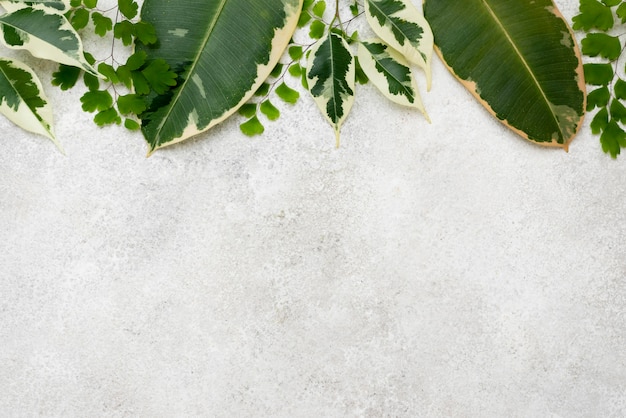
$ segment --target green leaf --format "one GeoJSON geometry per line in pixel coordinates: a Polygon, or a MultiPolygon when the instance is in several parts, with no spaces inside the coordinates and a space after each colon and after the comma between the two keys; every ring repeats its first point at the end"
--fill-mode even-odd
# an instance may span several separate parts
{"type": "Polygon", "coordinates": [[[83,79],[84,83],[89,90],[92,91],[98,90],[100,85],[99,80],[99,78],[92,75],[88,73],[84,73],[83,79]]]}
{"type": "Polygon", "coordinates": [[[259,109],[268,119],[272,121],[276,120],[280,117],[280,113],[279,109],[274,106],[269,100],[264,100],[260,105],[259,109]]]}
{"type": "Polygon", "coordinates": [[[612,65],[608,63],[585,63],[584,66],[584,77],[587,84],[594,85],[608,85],[613,78],[614,74],[612,65]]]}
{"type": "Polygon", "coordinates": [[[315,4],[312,8],[312,14],[320,18],[323,18],[324,13],[326,9],[326,2],[322,0],[315,3],[315,4]]]}
{"type": "Polygon", "coordinates": [[[0,16],[0,35],[6,46],[12,49],[26,49],[36,57],[55,61],[59,63],[78,67],[97,76],[97,73],[85,59],[83,52],[82,41],[72,26],[63,15],[51,12],[47,9],[43,10],[28,8],[23,8],[11,13],[0,16]]]}
{"type": "MultiPolygon", "coordinates": [[[[626,81],[625,81],[620,78],[619,78],[614,85],[614,93],[616,98],[626,100],[626,81]]],[[[589,95],[588,97],[588,102],[589,100],[589,95]]]]}
{"type": "Polygon", "coordinates": [[[98,65],[98,70],[100,74],[104,76],[107,80],[115,84],[119,82],[115,69],[110,65],[103,62],[98,65]]]}
{"type": "Polygon", "coordinates": [[[524,138],[543,145],[567,148],[581,124],[584,112],[585,87],[580,55],[571,31],[551,0],[518,1],[500,0],[485,1],[481,0],[425,0],[424,13],[432,28],[440,54],[448,67],[470,92],[500,121],[524,138]]]}
{"type": "Polygon", "coordinates": [[[146,51],[137,51],[128,57],[127,61],[125,65],[130,71],[134,71],[139,69],[145,64],[147,57],[146,51]]]}
{"type": "Polygon", "coordinates": [[[299,60],[302,58],[303,54],[303,50],[302,46],[298,46],[294,45],[295,46],[290,46],[288,49],[288,53],[291,59],[295,61],[299,60]]]}
{"type": "Polygon", "coordinates": [[[369,79],[365,73],[362,68],[359,60],[357,55],[357,57],[355,57],[355,74],[356,82],[363,85],[368,83],[369,79]]]}
{"type": "Polygon", "coordinates": [[[148,64],[141,72],[142,73],[152,89],[158,94],[163,94],[176,84],[177,74],[170,70],[168,63],[162,59],[155,59],[148,64]]]}
{"type": "Polygon", "coordinates": [[[180,81],[176,87],[161,95],[156,91],[147,111],[142,115],[142,131],[149,145],[151,153],[157,149],[178,142],[209,129],[237,111],[249,99],[268,76],[282,55],[290,40],[297,23],[303,0],[265,0],[261,2],[245,0],[217,0],[205,3],[199,8],[197,0],[177,0],[175,8],[170,3],[159,0],[147,0],[142,4],[141,19],[153,25],[159,42],[153,47],[137,46],[138,50],[146,51],[149,61],[156,58],[164,59],[177,75],[180,81]]]}
{"type": "Polygon", "coordinates": [[[610,154],[612,158],[616,158],[620,153],[620,148],[626,146],[626,132],[620,127],[616,121],[611,120],[601,134],[600,139],[602,146],[604,152],[610,154]]]}
{"type": "Polygon", "coordinates": [[[248,136],[253,136],[262,134],[264,132],[264,128],[256,115],[241,125],[240,128],[243,133],[248,136]]]}
{"type": "MultiPolygon", "coordinates": [[[[132,89],[132,77],[131,70],[125,65],[120,65],[116,70],[116,74],[118,79],[120,83],[124,84],[128,89],[132,89]]],[[[148,88],[148,92],[149,94],[149,90],[148,88]]]]}
{"type": "Polygon", "coordinates": [[[573,29],[579,30],[580,29],[587,31],[593,28],[601,29],[599,30],[606,32],[615,25],[614,24],[613,14],[610,8],[596,0],[580,0],[580,4],[579,8],[580,14],[574,17],[573,18],[573,29]]]}
{"type": "Polygon", "coordinates": [[[89,21],[90,14],[88,10],[83,8],[81,8],[74,11],[71,18],[71,23],[75,30],[79,30],[84,28],[88,25],[89,21]]]}
{"type": "Polygon", "coordinates": [[[139,41],[145,45],[151,45],[157,43],[157,37],[155,29],[153,25],[143,21],[141,21],[134,24],[134,31],[135,35],[139,41]]]}
{"type": "Polygon", "coordinates": [[[602,57],[610,60],[614,60],[618,58],[621,52],[621,46],[619,38],[603,33],[590,33],[581,41],[582,51],[585,55],[593,57],[600,55],[602,57]]]}
{"type": "Polygon", "coordinates": [[[74,8],[81,6],[82,2],[82,0],[70,0],[70,5],[73,9],[74,8]]]}
{"type": "Polygon", "coordinates": [[[281,75],[284,67],[283,64],[279,63],[277,64],[276,64],[270,74],[270,77],[277,78],[281,75]]]}
{"type": "Polygon", "coordinates": [[[70,7],[69,1],[65,0],[35,0],[31,1],[25,0],[0,0],[0,5],[8,12],[13,12],[19,9],[27,7],[39,8],[43,9],[46,8],[50,10],[60,14],[64,13],[68,11],[70,7]]]}
{"type": "Polygon", "coordinates": [[[400,54],[379,40],[376,39],[360,43],[358,50],[358,56],[361,67],[369,79],[381,92],[386,97],[392,101],[401,105],[416,108],[429,120],[421,100],[417,86],[408,63],[400,54]]]}
{"type": "Polygon", "coordinates": [[[138,12],[138,4],[133,0],[118,0],[118,4],[119,10],[122,15],[128,19],[132,19],[136,17],[138,12]]]}
{"type": "Polygon", "coordinates": [[[52,74],[52,84],[59,87],[63,90],[67,90],[73,87],[76,83],[81,72],[79,68],[62,64],[60,64],[58,70],[52,74]]]}
{"type": "Polygon", "coordinates": [[[290,65],[288,69],[289,74],[294,77],[301,77],[301,76],[303,72],[303,68],[297,63],[290,65]]]}
{"type": "Polygon", "coordinates": [[[587,97],[587,105],[586,110],[590,111],[597,107],[601,108],[607,106],[610,98],[610,93],[608,87],[604,86],[591,91],[587,97]]]}
{"type": "Polygon", "coordinates": [[[121,40],[123,44],[127,46],[131,44],[135,35],[135,26],[130,22],[126,20],[123,20],[116,23],[115,24],[113,29],[114,37],[121,40]]]}
{"type": "Polygon", "coordinates": [[[314,44],[308,57],[306,77],[308,81],[309,90],[319,108],[324,116],[334,128],[336,136],[336,143],[339,147],[340,129],[348,114],[354,102],[355,72],[355,61],[346,41],[338,35],[329,32],[321,39],[314,44]]]}
{"type": "Polygon", "coordinates": [[[271,85],[268,83],[264,82],[258,87],[254,94],[256,96],[265,96],[269,94],[269,92],[271,85]]]}
{"type": "Polygon", "coordinates": [[[610,108],[610,113],[611,119],[616,120],[622,123],[626,123],[626,108],[619,100],[615,99],[611,101],[610,108]]]}
{"type": "Polygon", "coordinates": [[[255,103],[246,103],[239,108],[238,111],[239,114],[247,118],[250,118],[256,115],[257,108],[257,104],[255,103]]]}
{"type": "Polygon", "coordinates": [[[150,86],[146,78],[141,71],[131,71],[131,75],[133,86],[135,93],[142,95],[148,95],[150,92],[150,86]]]}
{"type": "Polygon", "coordinates": [[[94,118],[94,122],[99,126],[102,126],[110,124],[121,124],[121,118],[115,108],[110,108],[101,111],[96,114],[94,118]]]}
{"type": "Polygon", "coordinates": [[[46,137],[52,140],[62,153],[62,148],[55,138],[52,125],[53,121],[53,114],[41,84],[35,73],[28,67],[20,61],[6,58],[0,58],[0,112],[17,125],[26,130],[46,137]]]}
{"type": "Polygon", "coordinates": [[[431,59],[433,47],[433,34],[428,23],[420,11],[414,6],[410,0],[365,0],[365,13],[369,24],[378,37],[402,54],[409,62],[417,65],[425,71],[427,82],[427,90],[430,90],[431,82],[431,59]]]}
{"type": "Polygon", "coordinates": [[[132,131],[141,129],[141,125],[136,121],[132,119],[128,118],[124,120],[124,124],[125,128],[132,131]]]}
{"type": "Polygon", "coordinates": [[[605,5],[610,7],[615,6],[621,3],[622,0],[602,0],[602,4],[603,2],[605,5]]]}
{"type": "Polygon", "coordinates": [[[626,2],[622,2],[618,7],[616,10],[616,15],[621,19],[621,23],[626,23],[626,2]]]}
{"type": "Polygon", "coordinates": [[[277,96],[287,103],[294,104],[297,102],[300,96],[298,92],[288,86],[283,82],[274,90],[277,96]]]}
{"type": "Polygon", "coordinates": [[[599,134],[608,126],[609,120],[608,108],[601,108],[597,113],[590,124],[590,127],[593,134],[599,134]]]}
{"type": "Polygon", "coordinates": [[[105,16],[98,12],[94,12],[91,16],[94,27],[94,31],[98,36],[104,37],[109,30],[110,32],[113,28],[113,23],[110,18],[105,16]]]}
{"type": "Polygon", "coordinates": [[[132,114],[138,115],[146,110],[146,104],[143,98],[136,94],[128,94],[119,96],[117,100],[117,104],[119,112],[123,115],[127,115],[132,114]]]}
{"type": "Polygon", "coordinates": [[[94,9],[97,7],[98,0],[83,0],[83,3],[87,8],[94,9]]]}
{"type": "Polygon", "coordinates": [[[107,91],[95,90],[97,91],[89,91],[83,94],[83,95],[80,99],[82,106],[83,111],[88,112],[92,112],[105,110],[112,106],[113,100],[111,94],[107,91]]]}
{"type": "Polygon", "coordinates": [[[309,37],[313,39],[318,39],[322,38],[326,29],[326,26],[323,21],[315,20],[311,23],[309,33],[309,37]]]}

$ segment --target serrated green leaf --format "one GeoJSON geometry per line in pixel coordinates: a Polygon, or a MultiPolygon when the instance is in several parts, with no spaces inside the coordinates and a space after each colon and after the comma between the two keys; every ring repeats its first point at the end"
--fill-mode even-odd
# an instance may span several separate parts
{"type": "Polygon", "coordinates": [[[59,149],[63,152],[60,145],[55,138],[52,125],[53,121],[53,114],[41,84],[35,73],[27,66],[19,61],[6,58],[0,58],[0,112],[17,125],[26,130],[46,137],[52,140],[59,149]]]}
{"type": "Polygon", "coordinates": [[[612,65],[607,63],[587,63],[583,65],[584,71],[584,75],[586,83],[592,85],[608,85],[611,81],[613,79],[614,73],[612,65]]]}
{"type": "Polygon", "coordinates": [[[125,128],[132,131],[137,130],[138,130],[142,127],[141,126],[137,121],[128,118],[124,120],[124,124],[125,128]]]}
{"type": "Polygon", "coordinates": [[[85,59],[83,53],[82,41],[70,23],[63,15],[45,9],[40,10],[28,7],[0,16],[0,36],[7,47],[14,49],[26,49],[36,57],[55,61],[59,63],[78,67],[93,74],[98,74],[85,59]]]}
{"type": "Polygon", "coordinates": [[[141,95],[148,95],[150,92],[150,86],[147,80],[141,71],[131,71],[131,75],[133,86],[135,93],[141,95]]]}
{"type": "Polygon", "coordinates": [[[135,35],[135,26],[130,22],[126,20],[123,20],[116,23],[113,28],[114,37],[121,40],[123,44],[127,46],[131,44],[135,35]]]}
{"type": "Polygon", "coordinates": [[[127,94],[119,96],[117,100],[117,104],[119,112],[123,115],[127,115],[132,114],[138,115],[144,112],[147,107],[145,102],[143,98],[136,94],[127,94]]]}
{"type": "Polygon", "coordinates": [[[359,13],[359,9],[358,2],[356,1],[354,1],[354,3],[350,5],[350,10],[353,16],[357,17],[359,13]]]}
{"type": "Polygon", "coordinates": [[[612,120],[616,120],[622,123],[626,123],[626,108],[619,100],[615,99],[611,101],[610,108],[610,115],[612,120]]]}
{"type": "Polygon", "coordinates": [[[264,132],[264,128],[256,115],[244,123],[240,124],[240,129],[245,135],[250,136],[260,135],[264,132]]]}
{"type": "Polygon", "coordinates": [[[440,55],[450,70],[492,115],[515,133],[540,145],[567,148],[581,126],[584,113],[585,89],[581,58],[573,35],[565,20],[551,0],[516,1],[504,0],[424,0],[424,11],[433,31],[440,55]]]}
{"type": "Polygon", "coordinates": [[[596,114],[590,123],[590,127],[593,134],[600,134],[606,127],[608,125],[609,119],[608,109],[606,107],[600,109],[596,114]]]}
{"type": "Polygon", "coordinates": [[[147,55],[145,51],[137,51],[128,57],[127,61],[125,65],[129,71],[134,71],[139,69],[146,63],[147,55]]]}
{"type": "Polygon", "coordinates": [[[275,90],[276,95],[287,103],[292,104],[296,103],[300,97],[299,92],[293,89],[286,85],[283,81],[275,90]]]}
{"type": "Polygon", "coordinates": [[[610,93],[608,87],[604,86],[596,89],[588,93],[586,110],[590,111],[597,107],[601,108],[607,106],[610,98],[610,93]]]}
{"type": "Polygon", "coordinates": [[[302,46],[293,45],[288,48],[288,53],[291,59],[295,61],[299,60],[302,58],[303,54],[303,50],[302,46]]]}
{"type": "Polygon", "coordinates": [[[118,4],[119,10],[122,15],[128,19],[132,19],[136,17],[138,12],[138,4],[133,0],[118,0],[118,4]]]}
{"type": "Polygon", "coordinates": [[[326,25],[321,21],[317,20],[315,20],[311,23],[309,33],[309,37],[313,39],[318,39],[322,38],[326,29],[326,25]]]}
{"type": "Polygon", "coordinates": [[[155,29],[153,25],[147,22],[140,21],[134,24],[134,31],[135,35],[139,41],[145,45],[154,45],[157,41],[157,37],[155,29]]]}
{"type": "Polygon", "coordinates": [[[323,18],[324,13],[326,9],[326,2],[322,0],[315,3],[315,4],[312,8],[312,14],[320,18],[323,18]]]}
{"type": "Polygon", "coordinates": [[[71,17],[70,21],[75,30],[80,30],[86,27],[89,22],[90,14],[88,10],[83,8],[79,8],[74,11],[71,17]]]}
{"type": "Polygon", "coordinates": [[[97,7],[98,0],[83,0],[83,3],[87,8],[94,9],[97,7]]]}
{"type": "Polygon", "coordinates": [[[257,108],[257,104],[255,103],[246,103],[239,108],[238,111],[239,114],[247,118],[250,118],[256,115],[257,108]]]}
{"type": "Polygon", "coordinates": [[[618,58],[621,52],[621,45],[618,37],[611,36],[605,33],[590,33],[581,41],[582,51],[585,55],[593,57],[598,56],[611,60],[614,60],[618,58]]]}
{"type": "Polygon", "coordinates": [[[290,65],[288,69],[289,74],[294,77],[301,77],[301,76],[303,72],[303,68],[297,63],[290,65]]]}
{"type": "Polygon", "coordinates": [[[97,113],[94,118],[94,122],[99,126],[102,126],[112,124],[120,124],[122,119],[115,108],[108,108],[110,109],[103,110],[97,113]]]}
{"type": "Polygon", "coordinates": [[[116,70],[116,74],[120,83],[125,84],[126,88],[131,89],[132,87],[132,77],[131,70],[125,65],[120,65],[116,70]]]}
{"type": "Polygon", "coordinates": [[[155,59],[148,64],[141,72],[144,76],[152,89],[159,95],[163,94],[176,84],[177,74],[170,70],[168,63],[162,59],[155,59]]]}
{"type": "Polygon", "coordinates": [[[83,95],[80,99],[82,106],[83,111],[88,112],[92,112],[105,110],[112,106],[113,102],[113,98],[109,92],[105,90],[98,90],[96,91],[89,91],[83,94],[83,95]]]}
{"type": "Polygon", "coordinates": [[[420,11],[414,6],[410,0],[365,0],[365,13],[370,26],[379,38],[402,54],[409,62],[417,65],[425,71],[427,82],[427,90],[430,90],[432,77],[431,68],[431,59],[433,48],[433,36],[430,26],[420,11]]]}
{"type": "Polygon", "coordinates": [[[622,23],[626,23],[626,2],[622,2],[617,8],[616,11],[616,15],[620,18],[621,22],[622,23]]]}
{"type": "Polygon", "coordinates": [[[52,79],[51,83],[55,86],[59,86],[63,90],[67,90],[73,87],[76,83],[81,72],[79,68],[62,64],[60,64],[58,70],[52,74],[52,79]]]}
{"type": "Polygon", "coordinates": [[[616,158],[620,154],[620,150],[626,141],[626,132],[620,127],[616,121],[611,120],[602,132],[600,139],[602,146],[604,152],[610,154],[612,158],[616,158]]]}
{"type": "Polygon", "coordinates": [[[580,0],[580,4],[579,8],[580,14],[574,17],[573,18],[573,29],[581,29],[587,31],[593,28],[597,28],[605,32],[612,28],[614,24],[613,14],[610,8],[596,0],[580,0]]]}
{"type": "Polygon", "coordinates": [[[615,96],[617,99],[621,99],[626,100],[626,81],[625,81],[620,78],[618,78],[613,88],[615,96]]]}
{"type": "Polygon", "coordinates": [[[603,2],[605,5],[610,7],[615,6],[621,3],[622,0],[602,0],[602,4],[603,2]]]}
{"type": "Polygon", "coordinates": [[[100,85],[99,78],[96,77],[88,73],[84,73],[83,78],[84,83],[88,90],[93,91],[98,90],[100,85]]]}
{"type": "Polygon", "coordinates": [[[401,55],[378,39],[375,39],[360,43],[358,50],[358,58],[362,69],[370,80],[379,90],[386,97],[392,101],[401,105],[419,109],[428,121],[429,119],[421,100],[417,86],[408,63],[401,55]]]}
{"type": "Polygon", "coordinates": [[[355,61],[347,43],[343,38],[333,33],[327,33],[324,37],[315,43],[308,58],[306,75],[311,95],[324,116],[334,128],[337,146],[339,146],[340,129],[348,114],[354,102],[355,72],[355,61]]]}
{"type": "Polygon", "coordinates": [[[106,63],[103,62],[98,65],[98,70],[100,74],[104,76],[107,80],[115,84],[119,82],[115,69],[110,65],[106,63]]]}
{"type": "Polygon", "coordinates": [[[270,101],[271,100],[266,100],[260,103],[259,109],[268,119],[272,121],[276,120],[280,117],[280,113],[279,109],[274,106],[270,101]]]}
{"type": "Polygon", "coordinates": [[[91,18],[94,25],[94,32],[101,37],[104,37],[109,30],[110,32],[113,28],[113,22],[109,17],[105,16],[98,12],[91,13],[91,18]]]}

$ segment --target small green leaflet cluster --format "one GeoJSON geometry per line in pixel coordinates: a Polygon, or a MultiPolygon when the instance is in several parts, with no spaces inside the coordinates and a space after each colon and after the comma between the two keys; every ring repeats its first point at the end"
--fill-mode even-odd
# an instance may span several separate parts
{"type": "Polygon", "coordinates": [[[291,76],[300,78],[304,89],[308,90],[324,116],[334,129],[338,146],[341,126],[350,112],[354,100],[356,83],[364,84],[370,81],[389,99],[401,105],[417,108],[428,118],[421,100],[411,66],[416,65],[425,71],[428,88],[430,88],[430,63],[433,46],[433,36],[428,24],[419,10],[408,0],[366,0],[362,3],[355,1],[350,4],[352,19],[364,15],[377,38],[362,40],[357,32],[348,33],[347,28],[350,21],[342,21],[335,1],[335,12],[329,23],[324,20],[327,10],[327,3],[323,0],[305,0],[298,24],[300,28],[308,27],[308,35],[314,41],[308,45],[292,43],[288,49],[289,63],[279,64],[272,75],[276,78],[273,83],[263,85],[259,93],[262,99],[245,105],[238,111],[249,119],[240,126],[244,134],[253,135],[264,132],[258,116],[259,111],[272,121],[279,117],[279,111],[269,100],[268,95],[272,88],[280,83],[274,90],[279,97],[289,103],[295,102],[299,94],[284,83],[285,67],[291,76]],[[351,49],[354,44],[357,48],[356,52],[351,49]]]}
{"type": "Polygon", "coordinates": [[[587,112],[599,108],[590,124],[592,132],[600,135],[600,140],[603,150],[614,158],[620,154],[621,148],[626,147],[626,109],[624,105],[626,98],[626,72],[618,66],[624,45],[620,38],[626,28],[626,1],[616,0],[580,0],[579,14],[573,18],[573,29],[586,31],[586,36],[581,42],[583,54],[589,57],[593,57],[595,62],[584,63],[584,71],[586,83],[595,87],[587,96],[587,112]],[[620,34],[613,37],[609,32],[620,34]],[[620,22],[617,28],[615,17],[620,22]]]}
{"type": "Polygon", "coordinates": [[[91,22],[95,34],[102,37],[112,34],[112,41],[111,55],[97,60],[90,53],[85,54],[90,63],[97,68],[104,81],[77,68],[63,65],[53,75],[52,83],[64,90],[74,87],[81,75],[87,90],[81,98],[82,108],[85,112],[95,113],[94,122],[99,126],[124,123],[125,128],[132,130],[140,129],[141,116],[147,109],[147,96],[154,92],[162,95],[177,85],[177,76],[164,60],[147,60],[146,52],[140,51],[131,54],[123,63],[115,56],[115,52],[119,52],[115,45],[118,40],[126,47],[138,42],[149,45],[157,42],[155,31],[152,25],[137,19],[139,6],[135,0],[118,0],[117,7],[107,10],[98,9],[97,0],[71,0],[71,9],[65,14],[76,30],[84,30],[91,22]]]}
{"type": "MultiPolygon", "coordinates": [[[[0,0],[0,5],[6,12],[0,16],[0,38],[7,48],[19,50],[26,50],[36,57],[54,61],[65,65],[77,67],[94,77],[98,74],[84,57],[81,39],[63,14],[70,8],[67,0],[40,0],[36,1],[16,0],[0,0]]],[[[53,129],[53,117],[50,105],[37,75],[27,66],[19,60],[11,58],[0,58],[0,112],[23,129],[48,137],[62,150],[61,146],[56,140],[53,129]]]]}

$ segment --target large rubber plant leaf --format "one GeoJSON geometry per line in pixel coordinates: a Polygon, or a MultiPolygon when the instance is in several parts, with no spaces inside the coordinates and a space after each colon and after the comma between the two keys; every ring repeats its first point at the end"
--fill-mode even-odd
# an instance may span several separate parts
{"type": "Polygon", "coordinates": [[[51,107],[40,82],[36,75],[29,67],[17,60],[4,58],[0,58],[0,112],[15,124],[28,131],[42,135],[52,140],[61,151],[63,150],[55,138],[52,125],[53,115],[51,107]]]}
{"type": "Polygon", "coordinates": [[[0,0],[0,4],[5,10],[9,12],[13,12],[19,9],[27,7],[40,8],[47,8],[58,13],[64,13],[69,10],[70,6],[70,0],[35,0],[31,1],[25,0],[0,0]]]}
{"type": "Polygon", "coordinates": [[[333,127],[336,135],[336,143],[339,147],[341,125],[345,120],[354,102],[355,74],[356,68],[355,59],[351,52],[347,43],[341,36],[333,32],[329,31],[312,46],[307,59],[307,65],[306,76],[308,88],[315,102],[324,116],[333,127]]]}
{"type": "Polygon", "coordinates": [[[155,27],[159,43],[153,47],[137,46],[147,53],[147,60],[164,59],[178,75],[177,86],[162,94],[152,93],[149,97],[149,109],[141,115],[143,135],[150,146],[149,154],[155,150],[181,141],[211,128],[232,114],[251,97],[268,76],[286,48],[297,23],[303,0],[214,0],[210,1],[180,0],[173,2],[161,0],[146,0],[142,6],[141,18],[155,27]]]}
{"type": "Polygon", "coordinates": [[[377,36],[405,56],[410,63],[417,65],[425,71],[427,82],[427,90],[430,90],[431,82],[431,61],[433,46],[433,34],[429,25],[421,12],[414,6],[410,0],[365,0],[365,13],[368,23],[377,36]]]}
{"type": "Polygon", "coordinates": [[[551,0],[425,0],[424,11],[433,31],[438,52],[449,69],[486,108],[507,126],[525,138],[543,145],[561,147],[566,149],[582,124],[585,105],[585,84],[580,53],[570,28],[551,0]]]}
{"type": "Polygon", "coordinates": [[[99,75],[89,64],[84,57],[82,42],[78,34],[64,16],[46,8],[42,9],[26,7],[4,15],[0,16],[0,37],[5,45],[12,49],[26,49],[35,57],[51,60],[63,64],[78,67],[94,75],[99,75]]]}
{"type": "Polygon", "coordinates": [[[416,82],[408,63],[405,58],[396,51],[384,43],[377,39],[373,39],[359,43],[358,52],[358,58],[362,69],[370,80],[381,92],[386,97],[390,100],[401,105],[415,108],[421,111],[428,121],[429,119],[422,102],[416,82]]]}

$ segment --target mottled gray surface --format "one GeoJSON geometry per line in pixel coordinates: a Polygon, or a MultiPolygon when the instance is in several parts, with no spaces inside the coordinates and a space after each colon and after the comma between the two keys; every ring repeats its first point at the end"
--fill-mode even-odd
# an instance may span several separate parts
{"type": "MultiPolygon", "coordinates": [[[[238,133],[238,120],[231,120],[199,138],[145,158],[146,148],[141,137],[118,128],[97,129],[80,110],[79,91],[65,93],[51,88],[58,135],[68,154],[62,157],[47,140],[24,133],[1,119],[0,205],[0,416],[122,417],[219,416],[333,417],[337,416],[450,417],[619,417],[626,416],[626,161],[607,158],[586,125],[567,153],[538,147],[514,136],[490,117],[435,59],[432,92],[422,95],[433,122],[429,126],[419,114],[385,103],[371,85],[359,88],[357,102],[343,130],[341,149],[335,149],[333,135],[307,96],[293,108],[284,105],[281,121],[268,124],[264,136],[251,139],[238,133]]],[[[558,1],[567,18],[575,14],[576,2],[558,1]]]]}

